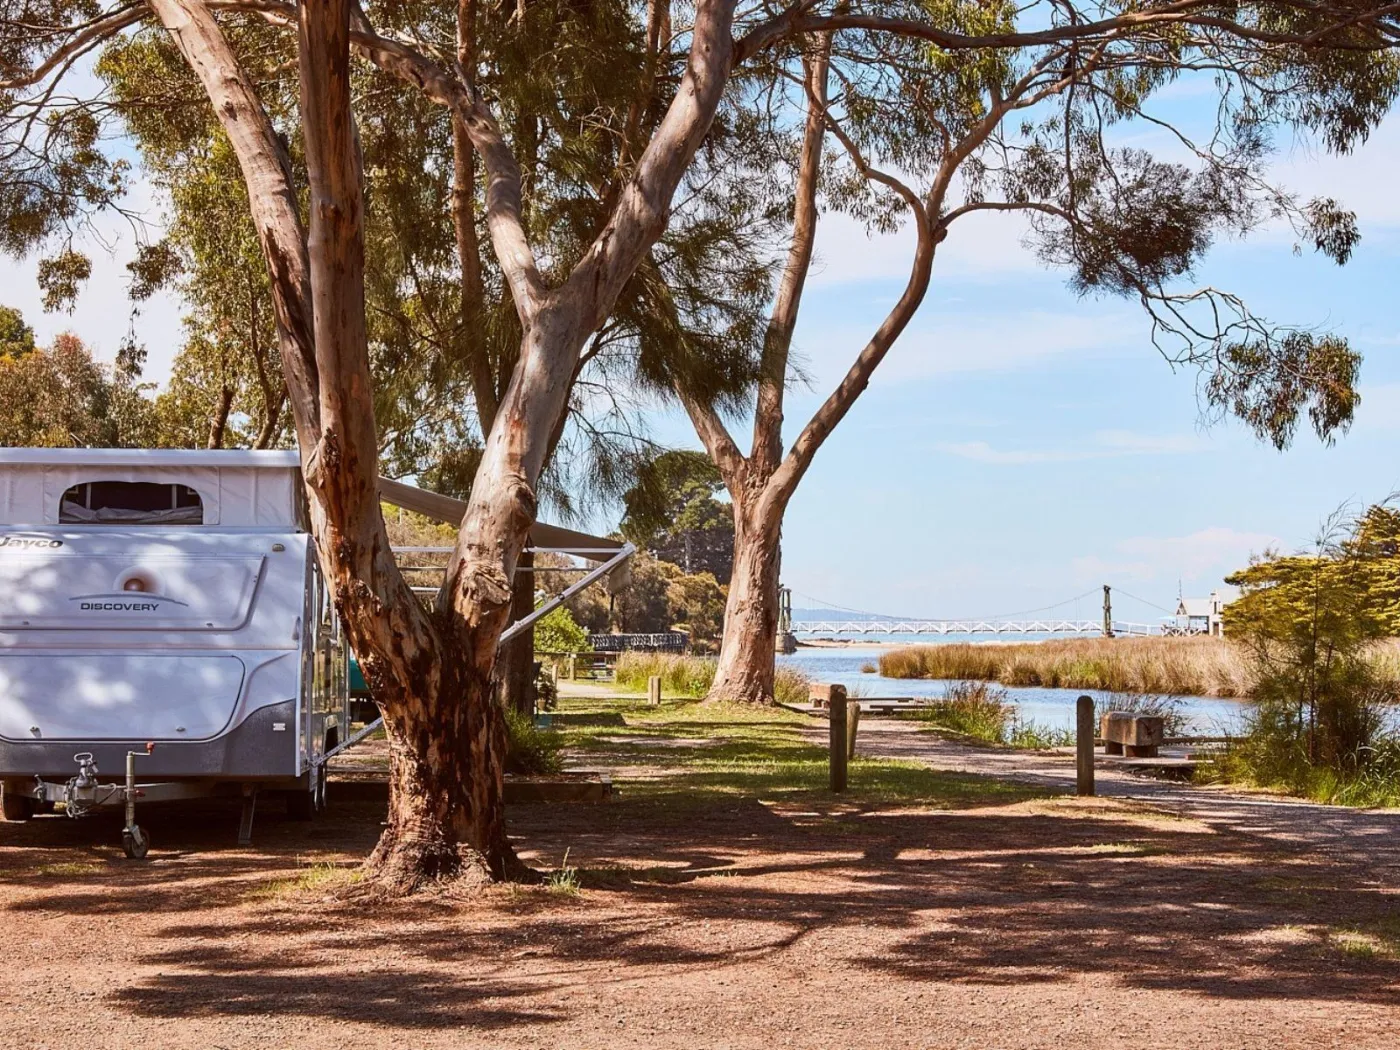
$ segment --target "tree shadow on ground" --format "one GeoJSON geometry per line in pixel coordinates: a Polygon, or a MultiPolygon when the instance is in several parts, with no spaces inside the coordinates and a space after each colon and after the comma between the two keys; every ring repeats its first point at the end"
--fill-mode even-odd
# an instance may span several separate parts
{"type": "MultiPolygon", "coordinates": [[[[782,957],[820,964],[832,972],[887,982],[1049,986],[1102,975],[1127,986],[1219,999],[1279,999],[1400,1005],[1400,925],[1392,903],[1395,886],[1364,866],[1235,831],[1224,833],[1125,803],[1025,802],[944,811],[809,799],[774,804],[741,797],[707,798],[702,807],[675,809],[626,798],[606,806],[523,806],[511,810],[511,832],[537,866],[567,864],[580,870],[582,896],[535,890],[495,890],[470,904],[438,895],[371,908],[308,894],[261,898],[251,891],[307,858],[305,826],[265,826],[254,851],[223,848],[223,829],[189,826],[189,851],[153,866],[112,863],[90,877],[54,881],[20,869],[9,850],[0,850],[0,879],[9,911],[143,912],[153,919],[136,947],[138,962],[159,971],[111,994],[112,1006],[145,1017],[292,1015],[402,1027],[548,1024],[571,1016],[569,997],[539,997],[583,982],[619,981],[782,957]],[[1369,953],[1339,948],[1342,932],[1372,947],[1369,953]]],[[[351,806],[333,813],[316,850],[352,860],[368,851],[378,833],[376,808],[351,806]]],[[[37,822],[22,835],[49,857],[86,858],[93,850],[72,833],[37,822]]]]}

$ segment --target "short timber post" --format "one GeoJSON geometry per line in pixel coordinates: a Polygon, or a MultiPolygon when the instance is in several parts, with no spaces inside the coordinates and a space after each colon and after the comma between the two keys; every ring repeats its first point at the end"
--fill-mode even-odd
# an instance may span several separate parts
{"type": "Polygon", "coordinates": [[[1076,747],[1077,769],[1076,788],[1078,796],[1091,796],[1095,794],[1094,770],[1095,746],[1094,703],[1092,697],[1085,695],[1078,698],[1076,708],[1076,747]]]}
{"type": "Polygon", "coordinates": [[[570,653],[568,661],[568,676],[569,680],[573,681],[577,679],[577,653],[570,653]]]}
{"type": "Polygon", "coordinates": [[[856,753],[857,735],[861,717],[861,709],[859,701],[847,701],[847,760],[854,760],[856,753]]]}
{"type": "Polygon", "coordinates": [[[1103,585],[1103,622],[1102,631],[1103,637],[1110,638],[1114,637],[1112,618],[1111,591],[1110,585],[1103,585]]]}
{"type": "Polygon", "coordinates": [[[655,706],[659,705],[661,701],[661,677],[653,675],[648,678],[648,701],[650,705],[655,706]]]}
{"type": "Polygon", "coordinates": [[[835,683],[828,687],[829,744],[830,790],[837,793],[845,792],[847,786],[847,755],[848,705],[846,687],[835,683]]]}

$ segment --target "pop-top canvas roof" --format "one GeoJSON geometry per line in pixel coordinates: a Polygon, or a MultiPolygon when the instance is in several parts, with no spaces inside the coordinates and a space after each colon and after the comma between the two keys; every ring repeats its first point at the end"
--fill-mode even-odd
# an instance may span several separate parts
{"type": "Polygon", "coordinates": [[[105,483],[144,483],[187,486],[198,494],[203,526],[296,528],[298,523],[297,488],[299,481],[299,456],[294,450],[203,450],[0,448],[0,524],[42,526],[59,524],[64,495],[76,486],[105,483]]]}
{"type": "MultiPolygon", "coordinates": [[[[78,484],[106,482],[146,482],[189,486],[199,494],[203,525],[296,528],[300,459],[296,450],[195,450],[45,448],[0,448],[0,525],[58,525],[64,494],[78,484]]],[[[530,528],[530,544],[537,549],[567,551],[596,562],[605,562],[624,549],[623,542],[538,522],[530,528]]],[[[379,478],[380,495],[385,501],[456,526],[468,508],[465,502],[387,478],[379,478]]]]}

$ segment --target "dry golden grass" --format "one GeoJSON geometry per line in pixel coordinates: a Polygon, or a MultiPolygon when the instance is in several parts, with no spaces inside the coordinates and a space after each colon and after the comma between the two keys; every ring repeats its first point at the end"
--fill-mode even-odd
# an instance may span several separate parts
{"type": "Polygon", "coordinates": [[[1005,685],[1089,689],[1148,694],[1243,696],[1250,690],[1245,663],[1225,639],[1203,638],[1092,638],[1009,644],[974,644],[962,643],[908,647],[889,652],[880,658],[880,672],[887,677],[998,681],[1005,685]]]}

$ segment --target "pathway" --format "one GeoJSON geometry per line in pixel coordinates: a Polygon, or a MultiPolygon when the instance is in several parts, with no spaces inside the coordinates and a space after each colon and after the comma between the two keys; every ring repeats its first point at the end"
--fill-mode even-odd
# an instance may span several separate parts
{"type": "MultiPolygon", "coordinates": [[[[1220,830],[1258,837],[1296,848],[1300,846],[1339,860],[1367,863],[1388,881],[1400,882],[1400,809],[1359,810],[1267,795],[1153,779],[1102,766],[1096,770],[1096,790],[1101,795],[1147,802],[1181,816],[1199,820],[1220,830]]],[[[858,754],[912,760],[938,770],[987,775],[1072,791],[1075,785],[1074,756],[1055,752],[983,748],[950,741],[909,722],[893,719],[862,720],[858,738],[858,754]]],[[[803,735],[824,747],[827,730],[823,723],[803,728],[803,735]]]]}

